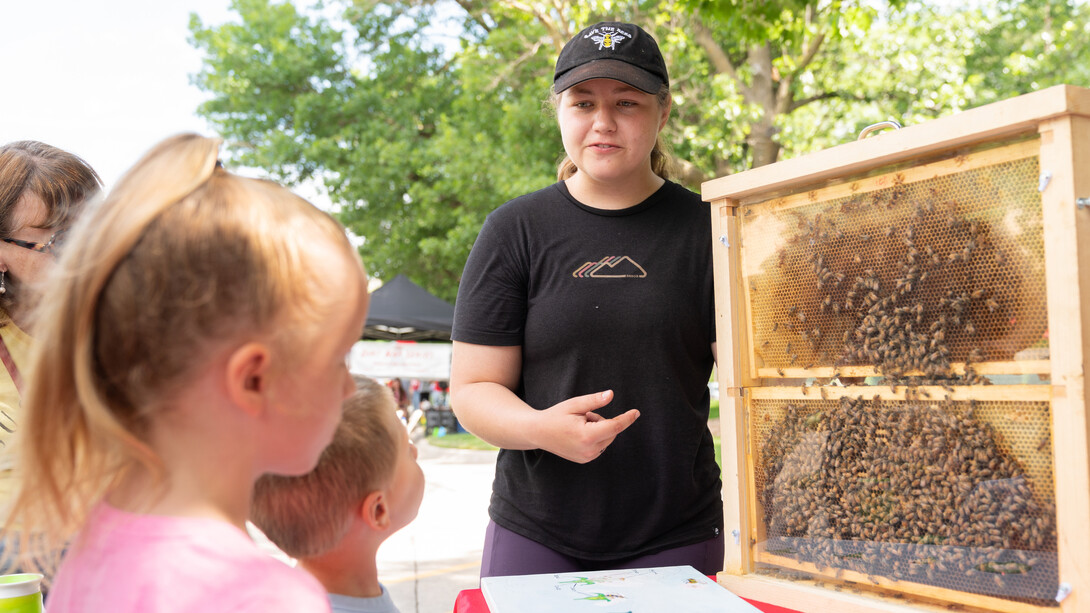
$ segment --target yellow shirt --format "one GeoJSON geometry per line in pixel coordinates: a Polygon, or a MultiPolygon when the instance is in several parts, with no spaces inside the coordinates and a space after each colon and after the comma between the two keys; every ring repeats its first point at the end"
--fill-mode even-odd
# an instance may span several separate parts
{"type": "MultiPolygon", "coordinates": [[[[13,493],[15,484],[11,472],[14,460],[10,443],[21,412],[21,400],[20,395],[7,369],[0,367],[0,503],[7,503],[13,493]]],[[[5,312],[0,311],[0,335],[20,373],[25,373],[29,367],[29,355],[34,339],[16,325],[5,312]]]]}

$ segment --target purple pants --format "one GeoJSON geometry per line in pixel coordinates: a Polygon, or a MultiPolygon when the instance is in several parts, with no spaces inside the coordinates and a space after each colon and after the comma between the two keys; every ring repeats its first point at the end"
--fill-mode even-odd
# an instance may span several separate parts
{"type": "Polygon", "coordinates": [[[627,559],[601,561],[580,559],[557,552],[543,545],[497,525],[491,520],[486,530],[480,577],[603,570],[659,567],[666,566],[691,565],[704,575],[712,575],[722,570],[724,562],[724,541],[722,532],[711,540],[627,559]]]}

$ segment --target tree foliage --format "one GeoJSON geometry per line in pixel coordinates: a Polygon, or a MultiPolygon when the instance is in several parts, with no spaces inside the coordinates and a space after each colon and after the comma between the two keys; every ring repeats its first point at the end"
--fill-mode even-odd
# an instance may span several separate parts
{"type": "Polygon", "coordinates": [[[400,271],[446,300],[454,297],[463,263],[485,215],[508,199],[552,183],[562,149],[555,121],[545,109],[555,58],[563,44],[586,24],[609,19],[637,22],[656,37],[670,67],[675,110],[666,132],[680,165],[679,181],[699,190],[700,181],[852,140],[863,126],[888,118],[911,124],[1058,83],[1090,85],[1090,18],[1085,1],[1007,0],[960,6],[905,0],[781,0],[773,3],[744,0],[549,0],[334,0],[301,8],[285,0],[233,0],[238,22],[207,25],[191,17],[192,43],[205,54],[204,65],[194,82],[213,96],[198,111],[232,143],[237,163],[260,168],[290,185],[313,180],[324,186],[347,226],[366,241],[360,251],[373,277],[391,278],[400,271]]]}

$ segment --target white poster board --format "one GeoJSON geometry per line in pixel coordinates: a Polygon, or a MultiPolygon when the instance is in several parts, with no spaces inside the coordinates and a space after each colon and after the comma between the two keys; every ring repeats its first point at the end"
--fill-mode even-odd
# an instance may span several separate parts
{"type": "Polygon", "coordinates": [[[414,378],[428,381],[449,380],[451,359],[451,343],[423,343],[399,341],[359,341],[353,347],[350,354],[349,367],[351,372],[379,378],[414,378]]]}

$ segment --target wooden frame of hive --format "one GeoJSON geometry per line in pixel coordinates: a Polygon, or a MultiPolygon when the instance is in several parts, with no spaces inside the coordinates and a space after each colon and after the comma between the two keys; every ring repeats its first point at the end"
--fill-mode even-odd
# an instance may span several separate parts
{"type": "MultiPolygon", "coordinates": [[[[1090,356],[1090,213],[1076,203],[1090,204],[1090,89],[1059,86],[880,135],[704,183],[701,196],[711,204],[716,302],[723,475],[727,550],[719,582],[742,596],[806,611],[948,610],[951,604],[970,610],[1005,611],[1090,611],[1090,428],[1086,410],[1090,394],[1085,382],[1083,365],[1090,356]],[[875,368],[866,365],[796,364],[767,364],[760,355],[750,292],[752,287],[742,269],[746,247],[740,228],[749,209],[775,211],[811,202],[839,198],[962,171],[962,167],[987,164],[989,156],[1004,160],[1029,156],[1040,167],[1034,190],[1039,192],[1047,308],[1048,358],[975,364],[976,372],[987,375],[1038,374],[1048,378],[1048,385],[964,385],[953,389],[929,388],[932,393],[983,402],[998,398],[1044,403],[1050,416],[1059,603],[1033,603],[847,572],[830,573],[812,565],[780,558],[759,546],[765,538],[754,474],[758,442],[753,439],[753,405],[762,398],[803,399],[818,393],[781,383],[788,378],[872,375],[875,368]],[[769,566],[807,572],[807,577],[782,578],[760,570],[769,566]]],[[[880,391],[884,399],[905,399],[906,388],[823,387],[823,399],[880,391]]],[[[951,365],[956,372],[965,372],[965,359],[951,365]]]]}

